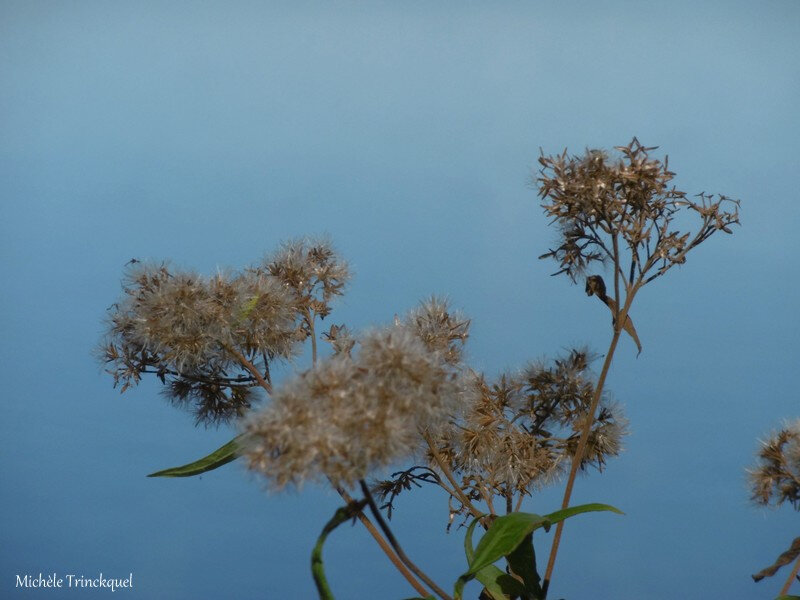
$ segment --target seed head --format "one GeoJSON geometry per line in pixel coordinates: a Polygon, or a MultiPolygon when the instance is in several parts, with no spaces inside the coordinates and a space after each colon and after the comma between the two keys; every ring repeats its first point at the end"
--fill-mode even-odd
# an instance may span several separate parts
{"type": "Polygon", "coordinates": [[[443,361],[439,353],[431,351],[409,327],[398,325],[370,331],[361,338],[357,354],[353,357],[344,353],[337,354],[291,380],[277,390],[269,406],[245,420],[244,429],[250,442],[246,452],[249,468],[265,476],[271,488],[277,490],[327,478],[336,485],[351,486],[372,472],[413,455],[420,445],[420,432],[438,433],[464,403],[465,385],[462,373],[443,361]]]}

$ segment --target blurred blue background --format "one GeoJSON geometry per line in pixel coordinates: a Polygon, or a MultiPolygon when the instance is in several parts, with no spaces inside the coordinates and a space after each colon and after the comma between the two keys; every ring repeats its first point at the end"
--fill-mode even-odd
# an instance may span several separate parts
{"type": "MultiPolygon", "coordinates": [[[[549,277],[556,264],[536,259],[556,241],[530,184],[538,154],[626,144],[634,136],[668,154],[680,189],[741,197],[743,226],[732,236],[717,235],[691,254],[687,263],[643,290],[632,313],[645,350],[637,360],[632,342],[623,339],[607,384],[632,423],[625,453],[602,474],[579,479],[573,502],[610,502],[627,513],[581,516],[567,525],[550,597],[618,599],[774,598],[788,573],[754,585],[749,575],[770,563],[798,533],[795,511],[752,507],[745,474],[761,439],[785,419],[797,417],[799,207],[797,194],[800,75],[800,6],[797,2],[423,3],[30,2],[4,0],[0,6],[0,223],[2,434],[0,470],[0,598],[100,596],[108,591],[15,590],[15,575],[53,572],[135,578],[133,590],[115,592],[115,598],[314,598],[308,555],[317,534],[341,501],[330,491],[309,486],[299,494],[271,495],[237,463],[195,479],[149,480],[144,474],[200,457],[231,438],[231,429],[194,428],[192,416],[168,406],[150,381],[120,396],[91,354],[103,331],[104,312],[119,296],[123,265],[131,258],[162,260],[206,273],[250,265],[290,236],[327,232],[356,272],[351,288],[330,319],[357,328],[391,320],[430,293],[446,294],[473,319],[470,363],[492,375],[584,343],[603,353],[610,338],[608,310],[563,277],[549,277]]],[[[447,499],[430,489],[400,499],[394,523],[407,552],[448,588],[464,568],[463,530],[446,534],[447,499]]],[[[338,599],[402,598],[414,595],[360,527],[337,529],[326,548],[329,576],[338,599]]],[[[525,509],[544,513],[557,508],[563,487],[557,486],[530,499],[525,509]]],[[[549,547],[549,534],[537,537],[542,561],[549,547]]]]}

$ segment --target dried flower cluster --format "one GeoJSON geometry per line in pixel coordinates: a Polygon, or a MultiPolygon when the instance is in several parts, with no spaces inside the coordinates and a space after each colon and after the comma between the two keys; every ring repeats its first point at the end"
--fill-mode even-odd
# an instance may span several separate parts
{"type": "Polygon", "coordinates": [[[154,373],[165,386],[165,395],[177,404],[192,406],[199,422],[212,423],[241,415],[250,405],[257,380],[244,361],[257,368],[269,382],[269,364],[276,359],[287,359],[297,352],[300,344],[309,334],[306,319],[310,309],[322,316],[328,315],[330,298],[340,294],[349,277],[347,265],[336,256],[328,242],[301,239],[290,242],[261,265],[236,273],[220,273],[209,278],[189,272],[171,270],[165,265],[134,263],[123,284],[124,298],[110,308],[108,334],[100,350],[116,385],[122,384],[121,391],[138,383],[144,373],[154,373]]]}
{"type": "Polygon", "coordinates": [[[545,213],[561,226],[562,236],[561,245],[542,256],[555,258],[561,264],[558,273],[566,273],[574,282],[592,262],[613,262],[615,271],[628,286],[646,283],[663,274],[675,264],[684,263],[687,252],[701,243],[717,231],[731,232],[730,225],[738,222],[738,201],[722,196],[715,197],[701,193],[693,201],[671,184],[674,173],[668,170],[668,163],[650,157],[649,152],[656,149],[644,147],[635,138],[626,146],[615,147],[622,157],[614,161],[604,150],[587,150],[584,156],[568,157],[566,151],[560,155],[540,157],[539,193],[545,213]],[[684,207],[700,217],[700,225],[693,234],[673,230],[673,222],[684,207]],[[627,265],[622,262],[622,249],[628,250],[627,265]]]}
{"type": "Polygon", "coordinates": [[[373,471],[414,455],[420,446],[422,432],[438,433],[469,401],[469,375],[455,364],[456,347],[466,334],[467,323],[449,314],[445,303],[433,299],[393,326],[368,332],[360,338],[356,355],[340,352],[316,365],[276,390],[271,403],[246,421],[244,429],[248,440],[245,455],[250,468],[266,477],[271,488],[277,490],[327,478],[335,485],[350,487],[373,471]]]}
{"type": "Polygon", "coordinates": [[[334,297],[342,295],[344,287],[350,278],[350,272],[347,264],[336,255],[329,241],[325,240],[310,241],[302,238],[284,242],[278,251],[264,260],[257,272],[266,273],[280,281],[288,288],[292,290],[296,303],[296,308],[303,316],[302,328],[310,336],[313,328],[313,314],[323,319],[331,313],[330,303],[334,297]]]}
{"type": "Polygon", "coordinates": [[[759,465],[749,471],[752,494],[752,499],[759,504],[767,505],[771,503],[778,505],[788,501],[796,509],[800,509],[800,419],[788,424],[763,442],[758,453],[759,465]]]}
{"type": "MultiPolygon", "coordinates": [[[[588,417],[587,413],[595,390],[594,381],[589,371],[590,358],[585,351],[573,350],[567,357],[554,360],[551,364],[540,362],[531,364],[519,374],[503,374],[491,384],[482,376],[476,380],[477,398],[460,421],[448,429],[441,439],[440,453],[448,458],[452,471],[461,477],[462,488],[469,497],[477,499],[496,496],[507,500],[519,493],[519,498],[556,480],[576,450],[580,430],[588,417]]],[[[592,428],[588,449],[581,466],[592,464],[601,469],[608,456],[616,456],[621,450],[621,438],[625,433],[626,422],[614,405],[604,402],[592,428]]]]}

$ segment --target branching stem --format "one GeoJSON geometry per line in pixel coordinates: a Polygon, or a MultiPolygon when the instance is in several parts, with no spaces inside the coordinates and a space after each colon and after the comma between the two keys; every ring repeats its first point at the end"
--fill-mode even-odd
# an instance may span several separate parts
{"type": "Polygon", "coordinates": [[[430,434],[426,431],[423,436],[430,449],[433,456],[436,462],[442,470],[445,476],[454,488],[455,495],[462,504],[465,507],[476,517],[480,518],[484,515],[477,510],[467,496],[463,492],[446,462],[438,451],[435,443],[430,434]]]}
{"type": "Polygon", "coordinates": [[[242,353],[232,346],[224,345],[223,347],[239,361],[253,376],[259,384],[266,390],[268,394],[272,395],[272,387],[270,383],[264,379],[262,375],[258,370],[242,353]]]}

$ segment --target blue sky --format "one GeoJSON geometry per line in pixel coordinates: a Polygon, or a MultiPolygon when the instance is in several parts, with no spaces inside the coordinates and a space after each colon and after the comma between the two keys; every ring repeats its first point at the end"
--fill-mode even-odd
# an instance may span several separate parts
{"type": "MultiPolygon", "coordinates": [[[[760,510],[749,503],[744,469],[752,463],[757,441],[787,418],[797,418],[799,204],[797,200],[800,76],[800,6],[795,2],[423,3],[4,2],[0,6],[0,184],[4,213],[0,226],[0,373],[3,383],[0,476],[0,596],[61,598],[79,594],[15,590],[16,573],[135,575],[131,598],[313,598],[308,562],[313,541],[338,504],[334,493],[311,487],[299,494],[271,495],[237,463],[197,479],[153,480],[144,474],[201,456],[230,438],[232,430],[194,428],[192,417],[167,405],[151,381],[120,397],[92,356],[107,307],[118,298],[123,265],[131,258],[162,260],[204,272],[250,265],[290,236],[327,232],[353,267],[355,280],[331,320],[359,328],[388,321],[431,293],[446,294],[473,319],[470,364],[491,374],[585,343],[603,353],[610,335],[607,310],[536,258],[555,241],[530,182],[541,147],[546,153],[625,144],[634,136],[668,154],[681,190],[719,192],[742,199],[742,227],[695,250],[685,265],[644,289],[632,311],[645,350],[637,360],[630,341],[623,340],[607,384],[631,421],[625,453],[602,474],[579,479],[573,502],[603,501],[622,508],[627,516],[589,515],[567,524],[551,597],[628,599],[773,598],[786,575],[755,585],[748,576],[771,562],[798,533],[794,510],[760,510]]],[[[429,490],[402,499],[394,521],[408,553],[448,587],[463,569],[462,532],[445,533],[447,499],[429,490]]],[[[413,594],[361,529],[337,529],[325,550],[336,598],[404,598],[413,594]]],[[[562,487],[537,494],[524,508],[541,513],[558,508],[562,487]]],[[[546,534],[537,541],[542,556],[550,542],[546,534]]]]}

